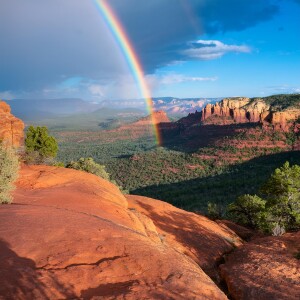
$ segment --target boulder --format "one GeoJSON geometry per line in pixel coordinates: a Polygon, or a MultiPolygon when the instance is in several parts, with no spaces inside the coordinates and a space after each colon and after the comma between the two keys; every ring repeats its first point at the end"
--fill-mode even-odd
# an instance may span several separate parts
{"type": "Polygon", "coordinates": [[[230,295],[233,299],[244,300],[284,299],[295,300],[300,299],[300,262],[299,258],[300,248],[300,232],[286,234],[280,237],[266,237],[256,239],[244,245],[231,254],[226,260],[225,264],[221,265],[221,274],[227,284],[230,295]]]}

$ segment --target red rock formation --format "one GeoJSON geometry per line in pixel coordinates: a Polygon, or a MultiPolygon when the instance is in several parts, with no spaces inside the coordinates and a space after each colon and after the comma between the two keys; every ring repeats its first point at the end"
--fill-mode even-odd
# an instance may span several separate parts
{"type": "Polygon", "coordinates": [[[221,265],[221,273],[227,284],[230,294],[233,299],[247,299],[251,300],[278,299],[300,300],[300,260],[295,258],[296,253],[299,253],[300,247],[300,232],[282,235],[281,237],[268,237],[256,239],[234,251],[229,257],[224,265],[221,265]]]}
{"type": "Polygon", "coordinates": [[[24,135],[24,123],[11,114],[10,106],[6,103],[0,100],[0,140],[1,140],[6,144],[10,146],[17,147],[18,147],[22,144],[24,135]]]}
{"type": "Polygon", "coordinates": [[[257,123],[259,122],[265,126],[271,125],[275,130],[288,131],[293,121],[297,119],[300,115],[300,109],[288,109],[281,111],[272,111],[272,108],[263,101],[263,99],[256,99],[253,101],[249,101],[252,99],[246,98],[226,98],[214,105],[209,104],[202,110],[202,114],[201,121],[207,123],[214,123],[213,119],[209,122],[210,117],[221,116],[229,119],[225,120],[224,118],[224,123],[227,124],[231,122],[238,123],[245,123],[252,122],[257,123]]]}
{"type": "Polygon", "coordinates": [[[150,199],[129,197],[129,209],[127,200],[114,185],[93,175],[69,169],[41,166],[31,166],[22,168],[14,198],[14,205],[0,205],[0,275],[1,279],[0,290],[0,298],[7,299],[88,299],[94,297],[103,299],[228,299],[225,295],[202,270],[197,263],[208,269],[213,267],[224,251],[230,251],[240,240],[234,233],[203,217],[188,213],[161,202],[150,199]],[[152,208],[149,212],[145,204],[152,208]]]}
{"type": "Polygon", "coordinates": [[[209,117],[214,116],[230,117],[232,118],[234,122],[239,123],[249,122],[249,117],[246,110],[242,108],[244,106],[249,103],[249,98],[226,98],[221,101],[215,104],[216,105],[209,104],[203,109],[202,114],[202,121],[206,121],[209,117]]]}
{"type": "Polygon", "coordinates": [[[167,115],[164,111],[154,111],[153,114],[143,118],[132,124],[130,125],[147,125],[163,123],[169,123],[170,121],[167,115]]]}

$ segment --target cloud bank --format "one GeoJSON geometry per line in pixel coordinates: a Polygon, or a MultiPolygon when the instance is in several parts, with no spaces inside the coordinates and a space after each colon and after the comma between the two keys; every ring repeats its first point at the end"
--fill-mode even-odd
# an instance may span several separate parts
{"type": "MultiPolygon", "coordinates": [[[[97,10],[93,1],[71,0],[0,0],[0,37],[1,41],[0,56],[0,91],[6,95],[14,94],[44,96],[54,89],[68,91],[80,87],[86,89],[87,95],[105,96],[113,89],[102,86],[118,86],[118,81],[122,81],[124,76],[128,76],[129,70],[119,48],[97,10]],[[61,87],[62,82],[79,77],[83,79],[74,86],[68,83],[61,87]]],[[[191,46],[190,42],[197,39],[204,34],[208,35],[220,32],[240,31],[273,18],[278,11],[278,7],[270,0],[201,0],[176,0],[153,0],[149,1],[133,0],[108,0],[110,4],[124,26],[140,58],[146,74],[154,73],[156,69],[178,60],[183,60],[183,52],[186,57],[193,59],[210,59],[219,57],[229,52],[248,52],[247,46],[227,45],[217,41],[198,41],[191,46]]],[[[125,91],[120,88],[119,97],[125,91]]]]}

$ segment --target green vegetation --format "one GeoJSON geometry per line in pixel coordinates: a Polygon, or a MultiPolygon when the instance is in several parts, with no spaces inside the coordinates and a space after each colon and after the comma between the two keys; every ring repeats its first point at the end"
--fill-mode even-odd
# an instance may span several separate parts
{"type": "Polygon", "coordinates": [[[209,214],[215,218],[224,217],[226,206],[245,194],[253,195],[268,178],[276,168],[280,167],[287,160],[294,164],[300,164],[300,151],[293,151],[299,140],[300,135],[266,130],[255,124],[238,124],[222,126],[211,125],[203,126],[195,126],[187,133],[180,134],[176,129],[163,135],[164,147],[156,147],[151,131],[135,129],[84,131],[58,131],[52,132],[59,142],[58,160],[67,163],[71,160],[76,161],[83,157],[92,157],[96,163],[105,166],[112,180],[132,194],[136,194],[164,200],[178,207],[193,211],[209,214]],[[207,204],[211,203],[209,209],[207,204]]]}
{"type": "Polygon", "coordinates": [[[39,118],[36,120],[32,118],[30,122],[35,125],[42,126],[46,125],[49,129],[61,132],[76,130],[77,131],[95,131],[113,129],[125,124],[133,122],[140,118],[144,116],[143,112],[137,109],[132,108],[116,109],[112,109],[104,107],[95,111],[86,113],[81,113],[64,116],[51,116],[39,118]]]}
{"type": "Polygon", "coordinates": [[[262,98],[253,98],[250,100],[254,101],[258,99],[263,99],[267,104],[271,106],[273,110],[282,110],[286,109],[290,107],[300,107],[300,94],[281,94],[277,95],[274,95],[262,98]]]}
{"type": "Polygon", "coordinates": [[[193,136],[188,140],[181,140],[175,139],[174,143],[169,143],[164,147],[157,147],[152,136],[148,135],[138,138],[132,137],[129,132],[108,131],[88,132],[52,132],[59,142],[58,160],[67,163],[71,160],[76,161],[82,157],[92,157],[95,162],[105,166],[112,180],[132,194],[142,195],[164,200],[178,207],[193,211],[207,213],[207,202],[218,204],[218,211],[224,211],[227,205],[243,194],[254,194],[267,179],[275,169],[282,165],[287,160],[294,164],[300,164],[300,151],[282,152],[292,149],[291,145],[281,148],[277,146],[276,142],[285,143],[286,137],[284,133],[277,134],[273,132],[267,133],[257,126],[253,129],[246,127],[239,127],[239,131],[233,136],[223,137],[218,144],[201,147],[191,153],[184,150],[193,148],[191,142],[201,140],[201,137],[193,136]],[[239,144],[244,143],[252,146],[241,148],[234,147],[232,141],[239,144]]]}
{"type": "MultiPolygon", "coordinates": [[[[125,189],[124,190],[122,186],[118,185],[116,181],[112,179],[111,178],[109,173],[107,173],[105,165],[101,165],[95,162],[93,158],[89,157],[90,158],[80,158],[79,160],[75,161],[70,161],[72,162],[66,164],[66,168],[70,168],[87,172],[93,174],[102,178],[109,181],[117,186],[123,194],[127,194],[130,192],[129,191],[125,189]]],[[[61,162],[58,166],[60,166],[61,162]]]]}
{"type": "Polygon", "coordinates": [[[66,165],[66,168],[70,168],[87,172],[95,175],[107,180],[111,179],[110,178],[109,174],[106,171],[105,166],[98,164],[94,162],[93,158],[81,158],[77,161],[72,161],[66,165]]]}
{"type": "Polygon", "coordinates": [[[56,139],[48,134],[48,128],[43,126],[44,127],[36,126],[38,127],[29,126],[26,133],[25,145],[26,149],[26,161],[29,163],[36,163],[43,162],[49,158],[53,158],[57,156],[58,149],[58,145],[56,139]]]}
{"type": "Polygon", "coordinates": [[[7,148],[5,148],[0,142],[0,203],[11,203],[12,201],[11,192],[13,191],[14,187],[13,183],[17,179],[19,166],[19,162],[18,157],[13,149],[7,148]]]}
{"type": "MultiPolygon", "coordinates": [[[[215,161],[203,160],[202,163],[207,167],[203,174],[196,177],[192,171],[185,177],[194,176],[197,178],[183,180],[175,182],[155,184],[138,188],[130,191],[133,194],[137,194],[164,200],[178,207],[193,211],[199,211],[203,213],[207,213],[207,203],[211,202],[225,208],[228,204],[232,202],[240,196],[246,194],[254,194],[272,173],[274,169],[278,167],[288,160],[292,163],[300,164],[300,151],[290,152],[282,153],[258,157],[251,160],[233,165],[216,166],[215,161]]],[[[165,180],[173,180],[172,173],[167,173],[165,180]]],[[[128,173],[129,181],[134,180],[134,176],[130,176],[131,173],[128,173]]],[[[151,167],[155,170],[155,161],[152,161],[151,167]]],[[[136,175],[136,183],[140,176],[136,175]]],[[[149,165],[146,165],[144,173],[149,165]]],[[[151,176],[151,172],[149,172],[147,176],[151,176]]]]}
{"type": "Polygon", "coordinates": [[[262,199],[256,195],[252,196],[252,195],[247,194],[241,196],[233,203],[228,206],[228,211],[233,217],[234,221],[243,225],[248,226],[252,228],[258,228],[264,222],[265,218],[266,201],[262,199]]]}
{"type": "Polygon", "coordinates": [[[255,195],[245,195],[241,196],[233,203],[229,205],[228,210],[234,220],[241,224],[249,226],[255,229],[260,229],[268,232],[272,232],[275,236],[286,230],[300,229],[300,166],[296,165],[290,166],[287,161],[281,168],[277,168],[260,190],[261,198],[255,195]]]}

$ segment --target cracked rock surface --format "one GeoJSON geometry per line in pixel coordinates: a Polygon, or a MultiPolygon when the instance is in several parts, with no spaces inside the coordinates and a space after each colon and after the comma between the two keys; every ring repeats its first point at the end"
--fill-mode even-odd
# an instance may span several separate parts
{"type": "Polygon", "coordinates": [[[230,255],[225,264],[221,265],[221,273],[227,284],[230,294],[233,299],[250,300],[262,300],[266,299],[287,300],[300,300],[300,261],[296,254],[300,252],[300,232],[294,233],[288,233],[282,236],[276,237],[271,236],[256,239],[246,244],[238,249],[230,255]]]}
{"type": "MultiPolygon", "coordinates": [[[[188,213],[158,201],[154,213],[155,200],[149,199],[149,204],[152,208],[148,214],[146,209],[136,202],[136,208],[133,207],[133,197],[129,207],[126,199],[114,185],[93,175],[69,169],[41,166],[22,167],[13,205],[0,205],[0,299],[227,299],[225,295],[202,269],[216,263],[216,259],[231,247],[238,237],[228,229],[223,228],[203,217],[188,213]],[[209,247],[209,240],[216,242],[209,247]]],[[[139,199],[145,204],[146,199],[139,199]]]]}

